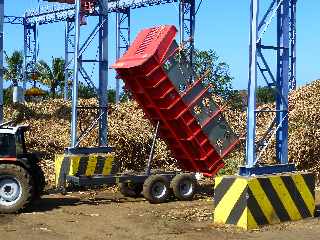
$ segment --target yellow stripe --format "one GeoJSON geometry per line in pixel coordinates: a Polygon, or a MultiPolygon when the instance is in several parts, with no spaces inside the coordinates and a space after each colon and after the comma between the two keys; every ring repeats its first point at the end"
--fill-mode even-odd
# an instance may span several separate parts
{"type": "Polygon", "coordinates": [[[256,178],[255,178],[250,181],[249,182],[249,186],[252,193],[257,201],[260,208],[264,214],[267,219],[269,223],[273,223],[280,222],[280,220],[277,215],[273,207],[265,193],[262,188],[259,182],[256,178]]]}
{"type": "Polygon", "coordinates": [[[248,223],[248,207],[246,207],[237,223],[237,226],[242,228],[247,229],[248,223]]]}
{"type": "Polygon", "coordinates": [[[277,177],[271,177],[269,178],[273,186],[279,197],[287,212],[292,220],[297,220],[301,219],[301,216],[296,206],[291,197],[282,180],[279,176],[275,176],[277,177]]]}
{"type": "Polygon", "coordinates": [[[215,183],[214,188],[217,188],[218,186],[221,182],[223,178],[224,177],[216,177],[215,179],[215,183]]]}
{"type": "Polygon", "coordinates": [[[309,189],[307,185],[304,180],[303,176],[299,174],[295,175],[294,174],[292,178],[298,190],[309,210],[313,217],[315,208],[315,203],[313,195],[309,190],[309,189]]]}
{"type": "Polygon", "coordinates": [[[247,180],[243,179],[236,179],[234,183],[232,185],[226,192],[224,196],[216,207],[215,210],[216,211],[215,216],[218,217],[219,221],[226,223],[226,221],[231,211],[239,198],[241,194],[245,189],[247,185],[247,180]]]}
{"type": "Polygon", "coordinates": [[[114,158],[113,154],[108,154],[106,157],[103,170],[102,173],[105,176],[110,174],[112,169],[112,165],[114,158]]]}
{"type": "Polygon", "coordinates": [[[88,176],[92,176],[94,175],[97,164],[97,156],[91,155],[89,155],[88,164],[87,162],[87,167],[85,175],[88,176]]]}
{"type": "Polygon", "coordinates": [[[247,209],[247,214],[248,222],[246,230],[247,229],[257,229],[259,227],[251,213],[250,209],[247,209]]]}
{"type": "Polygon", "coordinates": [[[80,160],[80,156],[78,156],[72,155],[74,156],[70,156],[68,157],[71,162],[70,166],[69,175],[71,176],[75,176],[77,173],[79,168],[80,160]]]}
{"type": "Polygon", "coordinates": [[[59,181],[59,179],[61,168],[62,163],[64,158],[64,155],[55,155],[55,182],[56,186],[58,185],[59,181]]]}

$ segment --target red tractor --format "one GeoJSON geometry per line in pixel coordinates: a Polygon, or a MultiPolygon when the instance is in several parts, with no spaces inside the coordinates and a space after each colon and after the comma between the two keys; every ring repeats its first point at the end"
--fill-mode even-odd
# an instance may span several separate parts
{"type": "Polygon", "coordinates": [[[39,161],[35,154],[28,153],[25,144],[25,133],[29,127],[24,125],[20,126],[12,127],[5,123],[0,125],[0,213],[13,213],[25,207],[33,200],[38,197],[39,197],[45,186],[45,181],[44,174],[38,163],[39,161]]]}

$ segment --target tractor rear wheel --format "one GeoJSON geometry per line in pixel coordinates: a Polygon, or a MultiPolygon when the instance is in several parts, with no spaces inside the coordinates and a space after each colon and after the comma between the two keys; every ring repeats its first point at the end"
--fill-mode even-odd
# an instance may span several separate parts
{"type": "Polygon", "coordinates": [[[38,164],[34,164],[32,167],[32,175],[34,179],[35,185],[34,194],[34,198],[40,198],[40,196],[44,193],[45,185],[46,187],[45,177],[44,173],[42,169],[38,164]]]}
{"type": "Polygon", "coordinates": [[[0,213],[13,213],[17,212],[22,209],[28,205],[32,198],[34,189],[33,184],[34,186],[32,177],[28,171],[22,167],[12,164],[0,164],[0,213]]]}

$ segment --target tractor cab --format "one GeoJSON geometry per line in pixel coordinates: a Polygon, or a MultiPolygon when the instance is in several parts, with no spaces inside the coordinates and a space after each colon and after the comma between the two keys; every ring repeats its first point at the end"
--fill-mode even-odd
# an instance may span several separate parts
{"type": "Polygon", "coordinates": [[[15,126],[10,126],[6,123],[0,125],[0,213],[13,213],[18,211],[26,206],[34,199],[38,197],[42,193],[45,186],[45,179],[44,174],[41,168],[38,164],[39,159],[35,154],[27,152],[25,141],[25,133],[29,127],[25,125],[15,126]]]}
{"type": "Polygon", "coordinates": [[[21,125],[13,127],[9,126],[4,126],[0,127],[0,158],[6,159],[7,158],[20,158],[26,155],[28,153],[27,152],[25,144],[25,132],[30,128],[26,125],[21,125]]]}

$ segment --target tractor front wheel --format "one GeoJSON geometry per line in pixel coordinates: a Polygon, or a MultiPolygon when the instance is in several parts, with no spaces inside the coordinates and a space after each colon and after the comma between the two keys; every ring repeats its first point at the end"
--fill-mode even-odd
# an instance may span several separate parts
{"type": "Polygon", "coordinates": [[[31,200],[33,195],[33,181],[32,177],[27,170],[22,167],[12,164],[0,164],[0,213],[13,213],[17,212],[27,206],[31,200]]]}

